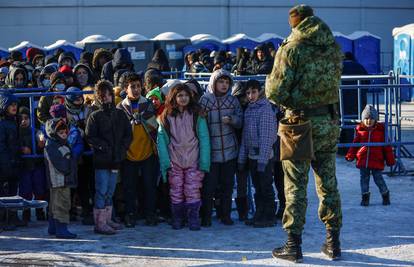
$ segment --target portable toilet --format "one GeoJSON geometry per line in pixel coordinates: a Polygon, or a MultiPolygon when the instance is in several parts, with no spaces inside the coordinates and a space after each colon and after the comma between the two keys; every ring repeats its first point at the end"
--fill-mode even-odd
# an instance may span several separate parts
{"type": "Polygon", "coordinates": [[[237,48],[242,47],[252,50],[258,45],[260,44],[258,41],[242,33],[238,33],[240,34],[235,34],[228,38],[223,40],[223,43],[227,45],[227,50],[230,51],[235,54],[237,49],[237,48]]]}
{"type": "Polygon", "coordinates": [[[91,35],[86,37],[82,40],[75,43],[78,46],[83,47],[85,51],[93,53],[96,49],[100,48],[104,48],[110,51],[115,48],[119,48],[119,47],[118,43],[103,35],[91,35]]]}
{"type": "Polygon", "coordinates": [[[145,71],[149,62],[150,62],[152,57],[154,53],[154,41],[150,40],[146,37],[142,35],[134,33],[129,33],[131,34],[126,34],[120,37],[115,41],[119,43],[122,48],[127,48],[131,55],[131,58],[134,64],[135,71],[145,71]]]}
{"type": "MultiPolygon", "coordinates": [[[[400,71],[401,74],[406,75],[414,75],[414,24],[410,24],[402,27],[398,27],[393,29],[394,47],[394,59],[393,64],[395,72],[400,71]]],[[[401,88],[401,99],[407,101],[414,101],[414,88],[401,88]]],[[[414,78],[405,80],[401,82],[414,84],[414,78]]]]}
{"type": "Polygon", "coordinates": [[[191,44],[191,40],[177,33],[173,32],[166,32],[156,36],[151,40],[155,40],[155,50],[160,48],[164,50],[169,60],[169,63],[171,70],[182,70],[184,63],[184,55],[183,48],[191,44]]]}
{"type": "Polygon", "coordinates": [[[14,47],[8,49],[10,53],[11,52],[14,51],[18,51],[22,53],[23,57],[23,59],[26,59],[26,51],[30,48],[32,47],[44,51],[44,48],[41,47],[37,45],[31,43],[27,41],[23,41],[18,45],[14,47]]]}
{"type": "Polygon", "coordinates": [[[44,49],[46,50],[47,54],[54,54],[55,51],[60,48],[64,50],[66,52],[72,52],[74,55],[77,61],[79,61],[81,53],[83,52],[83,48],[67,41],[65,40],[59,40],[54,43],[48,46],[45,46],[44,49]]]}
{"type": "Polygon", "coordinates": [[[276,34],[270,33],[264,33],[262,34],[255,39],[260,43],[267,43],[272,42],[274,45],[276,51],[282,43],[284,39],[284,38],[276,34]]]}
{"type": "Polygon", "coordinates": [[[0,59],[4,59],[8,58],[10,54],[6,48],[4,48],[0,47],[0,59]]]}
{"type": "Polygon", "coordinates": [[[213,35],[209,34],[195,34],[197,35],[193,35],[190,39],[191,41],[191,45],[185,47],[183,51],[184,53],[185,54],[189,52],[198,50],[199,49],[204,49],[202,48],[208,49],[211,51],[225,51],[226,49],[226,45],[222,43],[222,41],[217,37],[213,35]]]}
{"type": "Polygon", "coordinates": [[[353,54],[353,40],[352,40],[347,36],[339,32],[333,32],[336,42],[340,45],[341,49],[344,54],[347,52],[352,52],[353,54]]]}
{"type": "Polygon", "coordinates": [[[378,74],[381,72],[380,57],[380,44],[381,38],[372,34],[368,32],[362,31],[358,31],[349,35],[349,37],[353,42],[353,53],[358,62],[363,65],[369,74],[378,74]]]}

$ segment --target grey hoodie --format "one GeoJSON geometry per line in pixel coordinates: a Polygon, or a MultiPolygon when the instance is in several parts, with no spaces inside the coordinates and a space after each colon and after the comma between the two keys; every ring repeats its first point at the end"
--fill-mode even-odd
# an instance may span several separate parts
{"type": "Polygon", "coordinates": [[[210,79],[207,91],[200,99],[200,104],[202,108],[207,114],[207,118],[209,129],[211,148],[211,162],[222,163],[237,158],[239,145],[235,130],[242,128],[243,112],[237,98],[231,95],[231,89],[232,79],[230,73],[223,69],[219,69],[213,73],[210,79]],[[214,94],[216,81],[223,76],[229,77],[231,81],[227,94],[223,96],[219,97],[214,94]],[[225,116],[231,116],[231,124],[224,124],[221,119],[225,116]]]}

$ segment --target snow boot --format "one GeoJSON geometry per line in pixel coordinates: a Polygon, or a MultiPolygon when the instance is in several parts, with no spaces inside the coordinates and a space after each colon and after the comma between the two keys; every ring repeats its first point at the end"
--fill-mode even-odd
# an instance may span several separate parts
{"type": "Polygon", "coordinates": [[[253,225],[256,228],[260,228],[271,227],[275,226],[277,221],[275,216],[276,210],[276,206],[275,208],[276,203],[271,199],[264,205],[263,212],[263,216],[262,216],[255,221],[253,225]]]}
{"type": "Polygon", "coordinates": [[[184,203],[181,203],[177,204],[171,204],[172,218],[172,228],[176,230],[182,229],[184,226],[185,207],[185,205],[184,203]]]}
{"type": "Polygon", "coordinates": [[[272,254],[274,258],[282,259],[290,261],[297,263],[299,263],[303,262],[303,258],[301,246],[302,240],[301,234],[294,234],[288,233],[288,237],[286,242],[284,246],[277,248],[273,249],[272,254]]]}
{"type": "Polygon", "coordinates": [[[369,206],[370,194],[370,192],[362,194],[361,206],[369,206]]]}
{"type": "Polygon", "coordinates": [[[134,228],[136,226],[136,222],[135,215],[132,213],[130,213],[125,216],[124,221],[125,227],[130,228],[134,228]]]}
{"type": "Polygon", "coordinates": [[[213,201],[212,199],[203,199],[202,201],[201,212],[202,216],[200,217],[202,218],[201,222],[201,226],[206,227],[211,227],[212,225],[212,218],[211,220],[212,215],[213,201]]]}
{"type": "Polygon", "coordinates": [[[122,230],[123,228],[121,224],[117,223],[112,220],[112,215],[113,207],[111,206],[106,206],[105,209],[105,213],[107,225],[108,225],[115,230],[122,230]]]}
{"type": "Polygon", "coordinates": [[[202,202],[198,201],[194,203],[186,203],[187,215],[187,217],[189,228],[192,231],[196,231],[200,230],[200,223],[199,214],[201,203],[202,202]]]}
{"type": "Polygon", "coordinates": [[[322,245],[321,252],[328,256],[331,260],[336,261],[334,260],[339,260],[341,256],[341,251],[339,237],[340,233],[339,231],[327,230],[325,243],[322,245]]]}
{"type": "Polygon", "coordinates": [[[62,223],[55,219],[56,234],[56,238],[65,239],[74,239],[78,236],[77,235],[72,233],[68,231],[67,227],[67,223],[62,223]]]}
{"type": "Polygon", "coordinates": [[[48,234],[51,235],[56,235],[56,225],[55,221],[51,215],[50,214],[48,221],[48,234]]]}
{"type": "Polygon", "coordinates": [[[38,208],[35,210],[36,216],[37,221],[46,221],[46,215],[43,208],[38,208]]]}
{"type": "Polygon", "coordinates": [[[234,224],[234,222],[231,218],[232,199],[231,197],[229,198],[222,198],[221,201],[221,215],[220,220],[224,225],[228,225],[229,226],[234,224]]]}
{"type": "Polygon", "coordinates": [[[248,201],[247,197],[242,197],[240,198],[236,198],[235,200],[238,213],[239,219],[239,221],[244,221],[248,219],[248,212],[249,210],[248,205],[248,201]]]}
{"type": "Polygon", "coordinates": [[[382,205],[390,205],[390,195],[388,190],[386,193],[382,194],[382,198],[383,200],[382,205]]]}
{"type": "Polygon", "coordinates": [[[107,235],[112,235],[116,233],[116,231],[111,227],[107,224],[106,212],[105,209],[94,209],[94,217],[96,218],[94,230],[95,233],[107,235]]]}
{"type": "Polygon", "coordinates": [[[256,193],[254,197],[255,199],[255,207],[256,209],[253,218],[249,219],[245,221],[245,225],[252,226],[254,225],[256,221],[261,221],[264,215],[264,208],[262,199],[256,193]]]}

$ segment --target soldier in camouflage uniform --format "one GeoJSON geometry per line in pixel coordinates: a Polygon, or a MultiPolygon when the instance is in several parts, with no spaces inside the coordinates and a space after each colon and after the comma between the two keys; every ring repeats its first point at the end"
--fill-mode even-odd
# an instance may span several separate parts
{"type": "Polygon", "coordinates": [[[337,107],[339,100],[338,95],[342,64],[342,54],[340,48],[335,42],[334,36],[328,26],[319,18],[313,15],[312,7],[300,5],[291,9],[289,13],[289,23],[293,29],[290,36],[283,42],[276,55],[272,72],[266,79],[266,96],[273,102],[285,108],[287,117],[295,115],[311,121],[312,127],[312,138],[315,156],[313,160],[284,160],[283,163],[286,200],[286,207],[283,217],[283,226],[288,234],[288,239],[284,247],[273,249],[273,257],[302,262],[301,241],[301,236],[305,222],[305,216],[307,205],[307,193],[308,173],[311,165],[314,173],[317,193],[319,198],[319,218],[325,224],[327,231],[327,239],[321,250],[332,259],[338,259],[340,255],[339,233],[342,221],[341,205],[335,172],[335,162],[336,146],[340,131],[338,124],[337,107]]]}

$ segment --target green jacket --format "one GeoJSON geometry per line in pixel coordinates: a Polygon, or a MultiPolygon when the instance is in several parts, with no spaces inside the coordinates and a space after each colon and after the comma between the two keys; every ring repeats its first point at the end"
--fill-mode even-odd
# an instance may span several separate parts
{"type": "MultiPolygon", "coordinates": [[[[199,141],[199,170],[205,172],[209,172],[210,168],[210,140],[208,128],[206,119],[197,115],[196,123],[196,127],[195,131],[199,141]]],[[[159,120],[159,126],[158,131],[157,142],[158,154],[160,162],[160,168],[164,183],[167,181],[167,171],[171,166],[170,155],[169,157],[168,147],[170,140],[169,134],[164,125],[159,120]]]]}
{"type": "Polygon", "coordinates": [[[283,42],[276,55],[272,72],[267,76],[265,89],[267,98],[273,102],[288,109],[296,109],[311,108],[339,102],[339,88],[342,69],[342,60],[343,56],[340,48],[336,42],[330,29],[322,20],[315,16],[312,16],[305,19],[296,26],[288,38],[283,42]]]}

